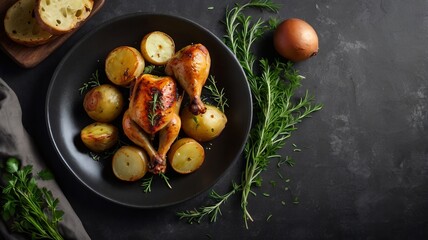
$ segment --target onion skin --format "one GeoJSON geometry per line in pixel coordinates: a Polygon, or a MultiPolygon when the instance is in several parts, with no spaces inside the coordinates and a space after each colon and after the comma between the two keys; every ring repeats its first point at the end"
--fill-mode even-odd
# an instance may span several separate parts
{"type": "Polygon", "coordinates": [[[273,36],[275,50],[282,56],[287,59],[294,62],[299,62],[307,59],[317,54],[319,49],[318,42],[318,37],[316,32],[312,26],[303,20],[296,18],[291,18],[283,21],[278,25],[274,33],[274,38],[273,36]]]}

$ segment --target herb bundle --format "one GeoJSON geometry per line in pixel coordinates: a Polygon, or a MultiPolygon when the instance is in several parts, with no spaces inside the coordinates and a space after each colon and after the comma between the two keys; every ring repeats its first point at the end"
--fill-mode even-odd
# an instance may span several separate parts
{"type": "Polygon", "coordinates": [[[187,219],[189,223],[200,222],[205,216],[209,217],[211,222],[215,222],[218,214],[221,214],[220,207],[228,198],[236,193],[241,192],[241,207],[246,228],[248,228],[248,220],[253,221],[248,208],[249,194],[256,194],[252,189],[253,185],[258,185],[262,182],[261,173],[267,168],[271,159],[280,157],[276,152],[283,147],[293,131],[297,129],[296,125],[312,113],[321,109],[321,105],[313,103],[313,98],[307,93],[297,101],[293,101],[296,91],[301,85],[302,76],[293,68],[293,64],[289,62],[283,62],[278,59],[271,61],[267,59],[258,59],[252,51],[253,44],[267,32],[275,28],[274,21],[267,22],[261,19],[253,22],[251,17],[243,14],[244,9],[255,8],[276,12],[280,8],[270,0],[254,0],[242,5],[238,5],[227,11],[225,23],[227,33],[225,37],[225,43],[236,56],[244,70],[254,99],[254,105],[255,121],[244,149],[244,155],[246,162],[240,184],[232,183],[232,190],[222,196],[213,190],[210,195],[215,204],[199,207],[201,208],[177,213],[180,219],[187,219]]]}
{"type": "MultiPolygon", "coordinates": [[[[12,231],[22,233],[34,239],[49,239],[62,240],[63,238],[58,231],[58,224],[62,219],[64,212],[56,208],[60,200],[53,197],[52,193],[47,189],[38,187],[35,179],[32,175],[32,165],[23,166],[20,170],[18,160],[14,158],[9,158],[6,163],[6,184],[2,190],[2,217],[7,222],[11,222],[12,231]]],[[[42,172],[43,177],[47,177],[46,172],[42,172]]]]}

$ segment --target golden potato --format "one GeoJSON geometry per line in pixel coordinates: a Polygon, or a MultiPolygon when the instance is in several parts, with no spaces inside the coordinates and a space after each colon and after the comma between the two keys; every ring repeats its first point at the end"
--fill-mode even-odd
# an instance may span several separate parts
{"type": "Polygon", "coordinates": [[[119,133],[118,129],[114,125],[107,123],[96,122],[87,126],[81,130],[81,139],[85,146],[89,148],[92,152],[101,152],[106,150],[114,146],[118,141],[118,137],[119,133]]]}
{"type": "Polygon", "coordinates": [[[170,150],[168,153],[168,159],[171,166],[175,171],[182,174],[186,174],[191,173],[198,169],[203,163],[205,158],[205,152],[203,147],[198,142],[191,138],[183,138],[178,140],[172,145],[170,150]]]}
{"type": "Polygon", "coordinates": [[[121,46],[114,49],[109,53],[105,62],[105,71],[108,78],[111,82],[117,85],[122,86],[129,86],[135,78],[142,74],[144,70],[145,65],[145,61],[140,52],[136,49],[132,47],[128,46],[121,46]]]}
{"type": "Polygon", "coordinates": [[[122,94],[115,86],[108,84],[102,84],[104,85],[97,86],[93,88],[85,95],[83,103],[84,108],[88,115],[94,120],[100,122],[110,122],[117,118],[121,114],[124,104],[124,100],[122,94]]]}
{"type": "Polygon", "coordinates": [[[147,173],[148,167],[148,157],[146,153],[142,149],[132,146],[123,146],[117,150],[113,157],[112,162],[112,169],[115,176],[120,179],[126,181],[135,181],[141,179],[147,173]]]}
{"type": "Polygon", "coordinates": [[[204,114],[194,115],[190,112],[189,108],[183,108],[180,115],[182,123],[182,128],[185,134],[194,139],[198,141],[203,142],[209,141],[219,136],[225,127],[227,122],[227,118],[225,114],[221,110],[214,106],[210,105],[206,105],[207,109],[204,114]]]}
{"type": "Polygon", "coordinates": [[[145,60],[155,65],[163,65],[174,55],[175,51],[175,44],[173,40],[170,36],[163,32],[155,31],[150,33],[146,34],[141,42],[140,46],[142,54],[145,60]]]}

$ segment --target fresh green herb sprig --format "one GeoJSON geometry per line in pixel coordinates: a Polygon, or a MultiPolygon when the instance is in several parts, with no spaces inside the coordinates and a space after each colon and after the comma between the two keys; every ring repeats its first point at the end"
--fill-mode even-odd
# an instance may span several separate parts
{"type": "Polygon", "coordinates": [[[218,215],[222,215],[221,209],[221,205],[225,203],[229,198],[229,197],[233,195],[240,190],[241,186],[235,183],[232,184],[233,189],[227,193],[223,195],[218,194],[216,191],[212,190],[209,194],[210,198],[216,202],[213,205],[200,207],[199,209],[188,210],[186,211],[176,213],[182,219],[186,219],[190,223],[200,223],[204,217],[209,217],[211,222],[216,222],[218,215]]]}
{"type": "Polygon", "coordinates": [[[163,106],[161,100],[162,95],[160,91],[159,90],[155,90],[157,91],[154,91],[150,103],[151,108],[148,114],[148,118],[150,122],[151,126],[155,126],[159,120],[158,110],[161,109],[162,109],[163,106]]]}
{"type": "Polygon", "coordinates": [[[82,96],[83,94],[83,93],[89,89],[90,89],[94,87],[99,86],[101,85],[99,79],[99,74],[97,69],[94,73],[92,73],[91,77],[90,77],[88,82],[83,83],[82,87],[79,88],[79,91],[82,96]]]}
{"type": "Polygon", "coordinates": [[[216,102],[217,106],[223,113],[225,112],[225,108],[228,107],[227,99],[224,90],[224,88],[219,89],[217,85],[217,83],[214,76],[212,75],[210,75],[208,79],[208,84],[207,84],[203,87],[209,90],[212,100],[216,102]]]}
{"type": "Polygon", "coordinates": [[[13,158],[9,158],[6,163],[6,172],[9,174],[5,176],[7,182],[2,191],[2,217],[7,222],[11,222],[11,227],[12,231],[22,233],[34,239],[49,239],[62,240],[63,238],[58,231],[58,224],[62,219],[64,212],[57,208],[59,200],[53,197],[52,192],[45,188],[39,188],[35,179],[32,175],[32,165],[23,166],[20,170],[18,159],[13,158]]]}
{"type": "MultiPolygon", "coordinates": [[[[142,180],[141,187],[143,188],[143,192],[146,193],[150,193],[152,190],[152,185],[154,177],[154,175],[149,176],[151,177],[147,177],[142,180]]],[[[165,174],[166,173],[158,173],[159,176],[164,182],[169,189],[172,189],[172,185],[170,184],[169,179],[165,174]]]]}
{"type": "Polygon", "coordinates": [[[144,194],[145,193],[150,193],[151,191],[151,187],[153,180],[153,175],[149,177],[143,179],[141,186],[142,186],[144,194]]]}
{"type": "Polygon", "coordinates": [[[293,101],[296,91],[301,85],[303,78],[293,67],[292,62],[285,63],[277,59],[272,63],[265,59],[258,60],[252,51],[253,43],[267,32],[272,29],[273,21],[267,22],[259,19],[253,23],[252,17],[243,15],[243,10],[247,8],[257,8],[276,12],[280,8],[270,0],[253,0],[246,4],[237,5],[226,13],[226,30],[225,43],[237,57],[246,74],[254,100],[255,122],[244,149],[244,156],[246,160],[246,165],[242,175],[241,183],[228,193],[218,198],[213,198],[215,204],[201,207],[197,210],[187,211],[178,213],[181,219],[186,219],[191,222],[199,221],[206,216],[210,216],[210,220],[214,222],[220,212],[220,207],[233,193],[241,192],[241,207],[246,228],[248,228],[248,220],[254,221],[248,209],[250,194],[255,195],[252,186],[260,186],[262,182],[261,173],[267,168],[271,159],[280,157],[276,152],[284,146],[286,141],[296,129],[296,125],[312,113],[321,109],[321,105],[313,103],[313,99],[307,92],[297,103],[293,101]]]}
{"type": "Polygon", "coordinates": [[[143,71],[144,74],[162,75],[166,74],[165,73],[165,66],[161,65],[162,66],[150,65],[146,65],[143,71]]]}
{"type": "Polygon", "coordinates": [[[157,175],[159,175],[161,179],[163,179],[165,183],[169,189],[172,189],[172,185],[170,184],[169,179],[165,174],[166,173],[162,173],[162,172],[157,175]]]}
{"type": "Polygon", "coordinates": [[[120,139],[119,140],[113,148],[112,146],[112,148],[102,152],[95,152],[89,151],[88,153],[92,160],[97,161],[101,161],[112,158],[119,148],[123,146],[127,146],[130,144],[120,139]]]}
{"type": "Polygon", "coordinates": [[[41,180],[52,180],[54,179],[54,175],[53,174],[50,170],[46,169],[44,169],[40,171],[37,175],[41,180]]]}
{"type": "Polygon", "coordinates": [[[89,151],[89,155],[93,160],[98,162],[103,160],[108,159],[112,157],[119,147],[115,148],[111,149],[113,150],[107,150],[103,152],[95,152],[89,151]]]}
{"type": "Polygon", "coordinates": [[[280,157],[277,164],[277,166],[278,168],[285,163],[287,164],[291,167],[293,167],[295,164],[295,160],[292,158],[288,156],[284,157],[286,158],[280,157]]]}

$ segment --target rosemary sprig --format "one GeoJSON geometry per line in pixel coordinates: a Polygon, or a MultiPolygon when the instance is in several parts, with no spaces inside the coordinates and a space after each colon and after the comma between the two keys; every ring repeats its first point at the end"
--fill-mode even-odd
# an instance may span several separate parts
{"type": "Polygon", "coordinates": [[[216,102],[218,108],[223,112],[225,112],[225,108],[228,107],[227,99],[225,95],[224,88],[219,89],[217,86],[217,83],[214,76],[212,75],[210,75],[208,79],[208,84],[207,84],[203,87],[209,90],[212,100],[216,102]]]}
{"type": "MultiPolygon", "coordinates": [[[[142,182],[141,187],[143,188],[143,192],[146,193],[150,193],[152,189],[151,188],[153,182],[154,176],[155,175],[150,175],[152,176],[143,179],[142,182]]],[[[159,176],[164,182],[169,189],[172,189],[172,185],[170,184],[169,179],[165,174],[166,173],[158,173],[159,176]]]]}
{"type": "Polygon", "coordinates": [[[107,150],[102,152],[95,152],[89,151],[88,153],[89,155],[92,159],[93,160],[98,162],[99,161],[105,160],[111,158],[117,151],[120,147],[128,145],[130,145],[124,141],[120,140],[119,140],[115,146],[110,149],[107,150]]]}
{"type": "Polygon", "coordinates": [[[90,77],[88,82],[83,83],[82,87],[79,88],[79,91],[81,95],[87,90],[89,89],[100,85],[99,76],[98,70],[97,70],[93,73],[92,73],[91,77],[90,77]]]}
{"type": "Polygon", "coordinates": [[[141,185],[143,188],[144,193],[150,193],[151,191],[151,187],[153,179],[153,175],[147,178],[144,178],[141,185]]]}
{"type": "Polygon", "coordinates": [[[88,153],[89,155],[92,159],[93,160],[98,162],[103,160],[108,159],[112,157],[119,147],[118,147],[111,150],[107,150],[103,152],[95,152],[89,151],[88,153]]]}
{"type": "Polygon", "coordinates": [[[153,93],[150,103],[151,108],[148,114],[148,118],[150,122],[151,126],[155,126],[158,120],[158,115],[157,111],[162,107],[162,103],[160,99],[161,97],[161,93],[157,90],[156,89],[153,93]]]}
{"type": "Polygon", "coordinates": [[[282,164],[286,163],[287,164],[291,167],[293,167],[295,164],[295,160],[292,158],[288,156],[284,157],[286,158],[280,157],[277,164],[278,169],[279,168],[280,168],[282,164]]]}
{"type": "MultiPolygon", "coordinates": [[[[267,168],[271,159],[280,157],[276,152],[283,147],[293,131],[297,129],[295,126],[312,113],[321,109],[322,105],[312,104],[313,100],[307,92],[297,103],[293,101],[297,89],[301,86],[300,82],[304,79],[293,67],[293,63],[284,63],[277,59],[272,63],[265,59],[258,60],[252,51],[253,43],[265,33],[272,28],[272,20],[269,24],[260,19],[253,22],[251,17],[243,15],[243,10],[247,8],[257,8],[277,12],[278,6],[270,0],[253,0],[243,5],[237,5],[226,13],[226,30],[225,43],[231,49],[238,59],[246,74],[254,100],[255,122],[245,146],[244,153],[246,164],[240,184],[227,194],[219,195],[228,198],[239,190],[241,194],[241,207],[246,228],[248,228],[248,220],[253,221],[248,209],[249,194],[255,194],[252,190],[252,186],[260,186],[262,182],[261,173],[267,168]]],[[[215,198],[211,196],[215,201],[214,205],[204,206],[196,210],[178,213],[181,219],[185,218],[191,221],[200,221],[203,217],[208,215],[211,219],[215,219],[220,211],[220,206],[225,202],[223,198],[215,198]]]]}
{"type": "Polygon", "coordinates": [[[2,202],[2,216],[5,221],[12,221],[12,231],[22,233],[33,239],[51,239],[62,240],[63,238],[58,231],[58,224],[62,219],[64,212],[57,208],[59,200],[53,197],[52,192],[45,188],[38,188],[36,180],[32,176],[32,165],[23,166],[20,170],[18,159],[10,158],[6,161],[7,182],[3,189],[1,198],[2,202]]]}
{"type": "Polygon", "coordinates": [[[159,175],[161,178],[161,180],[162,178],[169,189],[172,189],[172,187],[170,183],[169,184],[169,179],[165,174],[165,173],[160,172],[159,175]]]}
{"type": "Polygon", "coordinates": [[[229,198],[231,196],[241,189],[239,184],[232,183],[233,189],[227,193],[223,195],[218,194],[216,191],[212,190],[208,196],[216,202],[213,205],[200,207],[199,209],[188,210],[186,211],[176,213],[182,219],[186,219],[190,224],[195,222],[200,223],[204,217],[209,217],[211,222],[216,222],[218,215],[222,215],[221,210],[221,205],[226,202],[229,198]]]}
{"type": "Polygon", "coordinates": [[[245,147],[246,165],[245,172],[243,176],[243,187],[241,199],[241,207],[244,213],[244,222],[248,229],[248,220],[253,220],[248,210],[248,199],[252,186],[257,183],[258,179],[262,171],[264,171],[270,162],[270,159],[278,157],[276,152],[284,146],[286,141],[296,129],[295,125],[314,112],[321,109],[321,105],[312,105],[312,98],[306,93],[297,103],[293,103],[294,93],[299,86],[302,79],[292,67],[291,63],[285,64],[277,61],[271,66],[266,59],[261,60],[262,77],[249,78],[250,84],[253,94],[257,100],[254,106],[258,121],[251,132],[245,147]],[[288,79],[288,82],[283,81],[288,79]]]}

